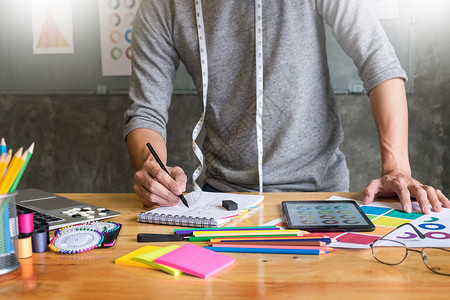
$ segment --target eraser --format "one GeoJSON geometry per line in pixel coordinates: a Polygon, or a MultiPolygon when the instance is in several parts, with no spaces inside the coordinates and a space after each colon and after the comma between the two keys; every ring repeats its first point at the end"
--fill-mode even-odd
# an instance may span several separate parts
{"type": "Polygon", "coordinates": [[[223,200],[222,202],[222,206],[229,211],[233,210],[237,210],[238,208],[238,207],[237,203],[231,200],[223,200]]]}

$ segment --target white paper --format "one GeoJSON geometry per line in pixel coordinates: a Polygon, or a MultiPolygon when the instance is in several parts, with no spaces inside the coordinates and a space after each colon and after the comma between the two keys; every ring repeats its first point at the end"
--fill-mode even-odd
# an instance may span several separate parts
{"type": "MultiPolygon", "coordinates": [[[[410,223],[417,227],[426,237],[423,240],[418,237],[410,226],[404,226],[396,231],[394,227],[390,227],[393,231],[386,236],[386,238],[402,242],[408,247],[450,247],[450,209],[443,208],[441,213],[432,212],[430,215],[422,215],[412,220],[398,218],[405,223],[410,223]]],[[[390,208],[402,211],[400,202],[380,202],[376,201],[367,206],[375,207],[390,208]]],[[[370,248],[369,245],[336,242],[331,244],[330,247],[349,248],[370,248]]],[[[413,201],[412,204],[413,212],[420,213],[420,208],[417,202],[413,201]]],[[[351,199],[334,196],[326,200],[353,200],[351,199]]],[[[360,205],[362,205],[362,201],[354,200],[360,205]]],[[[357,234],[366,235],[362,232],[358,232],[357,234]]],[[[376,223],[376,218],[371,221],[376,223]]],[[[339,235],[335,238],[339,239],[339,235]]],[[[345,233],[341,235],[342,237],[345,233]]],[[[374,235],[366,234],[372,236],[374,235]]]]}

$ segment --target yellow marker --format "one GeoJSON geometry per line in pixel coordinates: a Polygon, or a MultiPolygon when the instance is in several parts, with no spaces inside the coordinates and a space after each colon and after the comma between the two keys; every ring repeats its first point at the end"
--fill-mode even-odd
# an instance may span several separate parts
{"type": "Polygon", "coordinates": [[[16,153],[13,158],[4,177],[1,179],[0,184],[0,194],[6,194],[9,190],[19,172],[26,160],[28,154],[28,150],[23,153],[23,148],[20,148],[16,153]]]}
{"type": "Polygon", "coordinates": [[[0,157],[0,181],[1,179],[5,173],[7,167],[11,159],[12,155],[12,151],[11,149],[7,152],[9,153],[3,153],[0,157]]]}

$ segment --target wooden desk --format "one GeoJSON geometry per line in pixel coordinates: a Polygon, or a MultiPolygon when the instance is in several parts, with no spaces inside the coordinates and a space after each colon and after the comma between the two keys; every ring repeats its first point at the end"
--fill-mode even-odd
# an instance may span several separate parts
{"type": "MultiPolygon", "coordinates": [[[[137,243],[136,238],[137,233],[147,232],[158,233],[172,233],[174,227],[136,223],[137,213],[144,209],[135,194],[61,194],[66,197],[123,212],[121,216],[110,219],[123,225],[117,244],[111,248],[97,249],[80,254],[64,255],[51,252],[33,254],[32,258],[21,261],[25,273],[11,280],[0,283],[0,299],[21,299],[25,298],[46,299],[245,299],[249,298],[286,299],[331,299],[352,298],[367,299],[372,298],[395,299],[448,299],[450,292],[450,277],[433,274],[425,267],[419,255],[414,253],[400,266],[387,266],[377,262],[372,258],[370,250],[347,250],[341,249],[327,255],[317,256],[272,255],[262,254],[226,254],[236,258],[236,264],[218,277],[205,280],[184,274],[176,278],[161,271],[114,264],[114,259],[150,243],[137,243]]],[[[265,193],[264,207],[258,209],[238,222],[234,221],[233,225],[238,226],[258,225],[280,217],[280,201],[287,200],[325,199],[333,195],[361,199],[361,195],[357,193],[265,193]]],[[[153,243],[158,246],[165,246],[172,243],[153,243]]]]}

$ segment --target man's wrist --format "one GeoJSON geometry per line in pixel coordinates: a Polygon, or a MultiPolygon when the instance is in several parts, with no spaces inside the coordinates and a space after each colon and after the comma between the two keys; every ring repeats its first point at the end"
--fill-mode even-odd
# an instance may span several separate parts
{"type": "Polygon", "coordinates": [[[382,176],[389,174],[401,173],[408,176],[411,176],[411,169],[407,150],[402,151],[381,151],[382,165],[382,176]]]}
{"type": "Polygon", "coordinates": [[[407,176],[411,176],[411,170],[409,166],[407,167],[384,167],[383,165],[382,172],[382,176],[389,175],[402,174],[407,176]]]}

